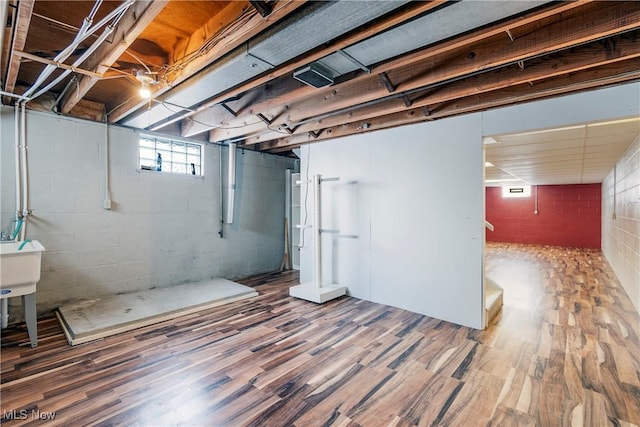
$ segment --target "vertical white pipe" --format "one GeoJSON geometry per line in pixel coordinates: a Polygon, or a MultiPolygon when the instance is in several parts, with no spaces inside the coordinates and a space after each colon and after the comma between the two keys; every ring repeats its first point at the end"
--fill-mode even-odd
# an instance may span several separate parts
{"type": "Polygon", "coordinates": [[[313,239],[313,252],[314,256],[313,265],[313,286],[318,289],[322,287],[322,272],[321,233],[321,194],[320,190],[321,182],[321,176],[317,174],[312,178],[313,188],[314,218],[312,227],[313,239]]]}
{"type": "Polygon", "coordinates": [[[0,328],[5,329],[8,325],[8,320],[9,316],[8,309],[8,298],[4,298],[0,300],[1,304],[0,309],[1,323],[0,328]]]}
{"type": "Polygon", "coordinates": [[[223,174],[222,170],[223,166],[222,155],[222,144],[218,145],[219,151],[218,149],[219,161],[219,193],[220,215],[220,226],[219,233],[220,239],[224,237],[223,225],[224,223],[224,214],[223,191],[223,174]]]}
{"type": "Polygon", "coordinates": [[[21,185],[20,162],[21,158],[20,135],[20,103],[16,102],[14,109],[14,130],[15,152],[15,177],[16,199],[16,221],[22,216],[21,202],[21,185]]]}
{"type": "Polygon", "coordinates": [[[228,183],[227,206],[227,223],[232,225],[234,218],[234,203],[236,184],[236,143],[229,143],[228,146],[229,151],[228,156],[228,183]]]}
{"type": "MultiPolygon", "coordinates": [[[[0,1],[0,23],[3,25],[0,25],[0,50],[4,43],[4,38],[5,30],[4,32],[5,25],[7,21],[9,1],[0,1]]],[[[2,61],[2,56],[0,53],[0,70],[4,68],[2,61]]],[[[4,84],[1,86],[4,87],[4,84]]]]}
{"type": "Polygon", "coordinates": [[[103,204],[103,208],[109,210],[111,209],[110,179],[109,168],[109,131],[108,120],[105,107],[105,154],[104,158],[105,178],[105,199],[103,204]]]}
{"type": "Polygon", "coordinates": [[[23,222],[20,233],[20,240],[24,241],[26,237],[27,220],[29,215],[28,198],[28,189],[27,156],[26,120],[26,103],[22,101],[20,116],[21,116],[20,131],[22,143],[21,147],[22,149],[21,167],[22,179],[22,212],[23,222]]]}

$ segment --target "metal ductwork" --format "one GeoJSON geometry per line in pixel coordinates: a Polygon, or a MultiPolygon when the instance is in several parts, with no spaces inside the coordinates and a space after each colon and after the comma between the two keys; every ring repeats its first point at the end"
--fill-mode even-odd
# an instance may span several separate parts
{"type": "Polygon", "coordinates": [[[176,106],[189,108],[282,64],[373,20],[378,18],[408,3],[409,0],[368,1],[365,6],[359,1],[311,2],[262,33],[245,45],[236,49],[198,74],[179,85],[164,96],[158,98],[166,104],[157,104],[135,116],[128,117],[118,122],[127,126],[144,129],[171,117],[187,111],[176,106]]]}
{"type": "MultiPolygon", "coordinates": [[[[205,70],[160,98],[165,104],[157,104],[134,117],[124,119],[119,123],[136,128],[148,128],[180,114],[187,113],[187,109],[259,75],[404,5],[408,1],[368,1],[364,9],[361,2],[344,0],[335,2],[313,2],[272,27],[244,46],[235,50],[205,70]]],[[[304,67],[294,73],[295,78],[317,88],[332,84],[334,79],[358,69],[366,69],[370,66],[447,39],[460,34],[530,10],[550,2],[533,0],[512,2],[463,0],[449,3],[445,6],[327,56],[304,67]]]]}
{"type": "Polygon", "coordinates": [[[462,0],[451,4],[360,42],[325,57],[311,64],[331,69],[336,73],[335,78],[361,68],[358,63],[370,66],[433,44],[474,29],[526,11],[545,4],[550,1],[518,1],[514,2],[462,0]]]}

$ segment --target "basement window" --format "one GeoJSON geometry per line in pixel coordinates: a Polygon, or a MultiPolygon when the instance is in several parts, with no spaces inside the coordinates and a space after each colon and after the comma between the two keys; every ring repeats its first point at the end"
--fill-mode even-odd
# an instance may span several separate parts
{"type": "Polygon", "coordinates": [[[531,196],[531,185],[525,185],[523,186],[502,186],[502,198],[525,198],[531,196]]]}
{"type": "Polygon", "coordinates": [[[202,145],[197,143],[192,143],[148,136],[142,136],[139,141],[139,166],[140,170],[154,171],[165,173],[182,174],[202,176],[202,145]]]}

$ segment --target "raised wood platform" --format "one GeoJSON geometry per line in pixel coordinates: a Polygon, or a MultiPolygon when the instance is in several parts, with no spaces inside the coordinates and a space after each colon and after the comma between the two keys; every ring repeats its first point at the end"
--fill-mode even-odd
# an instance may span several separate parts
{"type": "Polygon", "coordinates": [[[488,274],[505,287],[504,306],[486,331],[474,330],[382,305],[345,297],[319,305],[288,296],[288,288],[299,281],[295,273],[264,275],[238,282],[257,288],[260,296],[69,348],[55,318],[39,320],[40,346],[31,350],[24,326],[2,331],[1,383],[3,427],[33,423],[32,410],[55,415],[55,425],[177,425],[254,426],[388,426],[434,425],[451,426],[523,425],[556,426],[640,426],[640,318],[599,251],[515,245],[489,244],[487,259],[488,274]],[[8,420],[12,410],[29,412],[26,420],[8,420]]]}
{"type": "Polygon", "coordinates": [[[136,292],[113,295],[95,299],[86,299],[70,302],[59,307],[56,314],[69,344],[76,345],[172,319],[206,309],[257,296],[255,289],[221,278],[217,278],[204,281],[180,284],[168,287],[145,290],[136,292]]]}

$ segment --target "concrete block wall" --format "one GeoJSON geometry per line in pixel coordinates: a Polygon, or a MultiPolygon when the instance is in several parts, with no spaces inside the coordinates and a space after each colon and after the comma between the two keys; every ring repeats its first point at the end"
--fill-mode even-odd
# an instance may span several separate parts
{"type": "MultiPolygon", "coordinates": [[[[220,186],[220,154],[222,158],[223,189],[227,186],[227,149],[212,145],[204,146],[204,177],[138,171],[138,133],[130,129],[109,126],[109,163],[112,210],[103,209],[105,194],[105,125],[42,113],[28,112],[27,120],[30,202],[34,215],[28,226],[27,236],[40,241],[47,248],[42,259],[42,274],[37,293],[38,311],[46,311],[69,299],[86,298],[220,277],[232,278],[278,269],[284,250],[284,213],[285,169],[294,167],[291,159],[246,151],[237,153],[237,183],[234,224],[223,224],[223,239],[218,235],[221,225],[220,186]]],[[[9,229],[15,213],[15,177],[13,161],[13,109],[5,107],[1,109],[2,158],[2,204],[0,225],[4,231],[9,229]]]]}
{"type": "Polygon", "coordinates": [[[532,196],[524,198],[503,198],[501,187],[486,187],[486,218],[495,227],[494,231],[486,231],[486,241],[523,243],[601,249],[601,184],[578,184],[576,185],[543,185],[532,187],[532,196]],[[536,190],[538,195],[538,214],[535,214],[535,195],[536,190]]]}
{"type": "Polygon", "coordinates": [[[640,314],[640,135],[616,164],[615,173],[612,169],[602,185],[602,250],[636,309],[640,314]]]}

